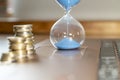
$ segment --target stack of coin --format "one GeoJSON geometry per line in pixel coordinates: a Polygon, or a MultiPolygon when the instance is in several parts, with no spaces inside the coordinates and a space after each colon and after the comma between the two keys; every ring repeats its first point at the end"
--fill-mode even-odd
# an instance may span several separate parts
{"type": "Polygon", "coordinates": [[[34,37],[32,31],[32,25],[28,24],[26,25],[14,25],[13,28],[14,33],[15,31],[15,36],[13,37],[8,37],[9,43],[9,52],[5,53],[3,53],[1,60],[3,62],[25,62],[31,60],[33,61],[36,60],[37,55],[35,54],[34,45],[34,37]]]}
{"type": "Polygon", "coordinates": [[[1,60],[3,62],[11,62],[9,63],[14,62],[22,62],[20,61],[24,62],[23,61],[25,62],[27,57],[27,53],[25,41],[25,38],[21,37],[8,37],[9,43],[9,52],[3,53],[1,60]]]}
{"type": "Polygon", "coordinates": [[[27,53],[28,55],[32,55],[35,54],[34,45],[34,39],[32,31],[32,25],[28,24],[26,25],[15,25],[13,26],[13,30],[15,33],[16,38],[17,37],[21,37],[25,38],[25,41],[27,53]]]}
{"type": "Polygon", "coordinates": [[[19,59],[27,57],[27,53],[26,49],[25,38],[21,37],[8,37],[10,47],[9,45],[9,52],[13,53],[13,54],[17,60],[18,59],[19,59]]]}

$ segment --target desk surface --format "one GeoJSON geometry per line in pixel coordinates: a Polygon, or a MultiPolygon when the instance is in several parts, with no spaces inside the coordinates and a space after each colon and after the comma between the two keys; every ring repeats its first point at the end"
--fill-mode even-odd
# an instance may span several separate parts
{"type": "MultiPolygon", "coordinates": [[[[39,59],[37,62],[23,63],[16,63],[8,64],[0,63],[0,80],[99,80],[98,77],[99,65],[100,57],[99,59],[101,42],[100,40],[88,39],[90,40],[86,40],[83,46],[79,49],[75,50],[63,51],[55,49],[50,43],[49,40],[45,40],[41,42],[37,41],[35,46],[36,54],[37,54],[39,59]]],[[[3,49],[1,44],[0,49],[3,49]]],[[[101,80],[103,80],[102,78],[101,80]]],[[[113,80],[112,78],[111,80],[113,80]]],[[[5,49],[5,46],[4,47],[5,49]]]]}

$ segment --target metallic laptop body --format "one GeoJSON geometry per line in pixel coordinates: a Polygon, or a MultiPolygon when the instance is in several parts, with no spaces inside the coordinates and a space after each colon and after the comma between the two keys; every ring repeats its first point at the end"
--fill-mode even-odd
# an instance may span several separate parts
{"type": "Polygon", "coordinates": [[[91,39],[87,39],[84,44],[80,49],[72,50],[58,50],[51,45],[49,40],[45,40],[36,44],[35,46],[36,54],[37,54],[39,59],[38,61],[34,63],[18,64],[9,64],[0,63],[0,80],[119,80],[120,62],[119,64],[120,45],[120,41],[118,40],[101,40],[91,39]]]}
{"type": "MultiPolygon", "coordinates": [[[[73,73],[71,72],[70,74],[75,76],[74,77],[76,78],[72,80],[119,80],[119,61],[120,45],[120,41],[118,40],[99,40],[89,39],[87,40],[86,40],[84,45],[82,46],[80,50],[72,51],[61,51],[55,49],[55,51],[54,53],[54,49],[53,52],[52,56],[53,60],[55,57],[57,60],[57,57],[66,55],[68,56],[64,56],[67,58],[71,58],[71,60],[72,60],[74,64],[70,64],[74,66],[73,69],[73,73]],[[71,56],[66,54],[70,54],[68,53],[70,52],[74,55],[71,56]],[[75,54],[75,52],[78,52],[78,54],[75,54]],[[76,60],[74,62],[74,58],[78,60],[76,60]],[[76,71],[74,73],[74,69],[78,71],[76,71]],[[75,63],[76,61],[76,65],[75,63]],[[77,74],[75,75],[73,74],[77,74]]],[[[43,43],[44,45],[46,44],[46,47],[49,47],[48,50],[49,51],[51,45],[48,41],[44,42],[37,45],[40,47],[40,44],[42,45],[41,46],[42,50],[39,48],[38,49],[39,50],[38,53],[41,51],[45,48],[42,47],[43,43]]],[[[63,69],[62,67],[60,67],[64,70],[65,67],[63,65],[63,69]]],[[[58,62],[58,64],[60,64],[63,62],[58,62]]],[[[55,48],[51,47],[51,49],[53,49],[55,48]]],[[[47,53],[51,53],[49,52],[44,52],[47,53]]],[[[62,60],[62,58],[59,59],[62,60]]],[[[64,65],[64,62],[63,63],[64,65]]]]}

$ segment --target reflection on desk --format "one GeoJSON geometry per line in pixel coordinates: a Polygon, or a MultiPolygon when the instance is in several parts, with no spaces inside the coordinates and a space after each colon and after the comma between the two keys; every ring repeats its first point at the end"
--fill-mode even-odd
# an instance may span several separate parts
{"type": "Polygon", "coordinates": [[[36,52],[39,58],[39,60],[38,62],[34,62],[22,64],[12,63],[14,64],[8,64],[0,63],[0,79],[3,80],[39,80],[97,80],[98,70],[99,57],[100,45],[100,41],[98,40],[87,40],[83,46],[86,45],[89,47],[85,48],[81,48],[77,50],[65,51],[60,51],[56,49],[52,46],[48,40],[45,40],[45,41],[38,43],[35,46],[36,52]],[[74,51],[74,55],[73,53],[74,51]],[[97,46],[94,46],[95,45],[97,46]]]}

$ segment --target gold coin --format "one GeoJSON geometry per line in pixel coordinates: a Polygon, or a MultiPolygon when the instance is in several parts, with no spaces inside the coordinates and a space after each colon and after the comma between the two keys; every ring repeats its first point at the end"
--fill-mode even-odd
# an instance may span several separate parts
{"type": "Polygon", "coordinates": [[[27,51],[25,50],[15,50],[17,51],[10,51],[14,53],[13,54],[17,57],[15,58],[22,58],[27,56],[27,51]]]}
{"type": "Polygon", "coordinates": [[[24,42],[20,43],[9,43],[10,46],[25,46],[27,44],[24,42]]]}
{"type": "Polygon", "coordinates": [[[20,46],[18,47],[25,47],[26,45],[26,43],[10,43],[10,46],[16,47],[20,46]]]}
{"type": "Polygon", "coordinates": [[[9,37],[7,38],[10,42],[11,43],[24,43],[25,42],[25,38],[23,37],[9,37]]]}
{"type": "Polygon", "coordinates": [[[27,51],[25,50],[15,50],[17,51],[13,51],[12,50],[13,54],[17,55],[21,54],[19,55],[26,55],[27,53],[27,51]]]}
{"type": "Polygon", "coordinates": [[[32,43],[26,43],[26,46],[34,46],[34,44],[32,43]]]}
{"type": "Polygon", "coordinates": [[[34,41],[25,41],[26,44],[34,44],[34,41]]]}
{"type": "Polygon", "coordinates": [[[26,39],[25,43],[28,44],[33,44],[34,42],[35,41],[31,38],[26,38],[26,39]]]}
{"type": "Polygon", "coordinates": [[[1,61],[4,62],[11,62],[9,63],[14,62],[16,61],[16,60],[14,56],[11,52],[6,52],[8,53],[3,53],[2,56],[1,61]]]}
{"type": "Polygon", "coordinates": [[[33,35],[33,33],[28,31],[26,32],[16,32],[16,34],[23,35],[33,35]]]}
{"type": "Polygon", "coordinates": [[[29,50],[34,49],[34,45],[31,44],[27,44],[26,46],[26,50],[29,50]]]}
{"type": "Polygon", "coordinates": [[[14,46],[9,46],[9,49],[13,51],[14,50],[25,50],[26,48],[26,46],[16,46],[18,47],[14,46]]]}
{"type": "Polygon", "coordinates": [[[30,24],[26,24],[24,25],[14,25],[13,28],[16,29],[24,29],[22,28],[27,29],[28,29],[32,27],[32,25],[30,24]]]}
{"type": "Polygon", "coordinates": [[[34,36],[30,36],[32,37],[28,37],[25,39],[29,39],[29,38],[33,40],[34,40],[34,36]]]}
{"type": "Polygon", "coordinates": [[[15,34],[15,36],[26,37],[24,38],[31,37],[33,36],[33,33],[31,32],[25,32],[21,33],[23,32],[19,32],[15,34]]]}
{"type": "Polygon", "coordinates": [[[35,54],[35,50],[33,49],[29,50],[27,50],[27,54],[30,55],[35,54]]]}
{"type": "Polygon", "coordinates": [[[15,33],[20,32],[32,32],[32,28],[26,29],[27,28],[23,28],[21,29],[13,29],[13,30],[15,33]]]}
{"type": "Polygon", "coordinates": [[[27,41],[34,41],[34,37],[30,37],[32,38],[26,38],[27,41]]]}
{"type": "Polygon", "coordinates": [[[35,41],[25,41],[26,46],[28,44],[32,44],[33,46],[34,42],[35,41]]]}
{"type": "Polygon", "coordinates": [[[28,62],[28,58],[26,57],[20,57],[22,58],[18,58],[16,59],[17,63],[27,63],[28,62]]]}
{"type": "Polygon", "coordinates": [[[22,49],[26,49],[26,44],[24,43],[11,43],[9,47],[9,49],[14,49],[15,50],[22,49]]]}

